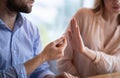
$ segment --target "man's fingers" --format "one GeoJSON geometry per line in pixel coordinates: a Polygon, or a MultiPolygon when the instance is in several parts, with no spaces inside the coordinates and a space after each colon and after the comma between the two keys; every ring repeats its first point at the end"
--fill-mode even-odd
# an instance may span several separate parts
{"type": "Polygon", "coordinates": [[[59,47],[63,45],[64,43],[64,39],[60,41],[56,44],[56,47],[59,47]]]}
{"type": "Polygon", "coordinates": [[[65,38],[63,37],[60,38],[54,41],[55,45],[56,44],[60,42],[65,38]]]}
{"type": "Polygon", "coordinates": [[[57,48],[61,48],[67,45],[67,41],[65,37],[63,37],[56,42],[56,46],[57,48]]]}
{"type": "Polygon", "coordinates": [[[60,43],[61,45],[62,43],[62,42],[64,38],[65,37],[62,37],[52,42],[52,45],[56,47],[58,47],[60,43]]]}
{"type": "Polygon", "coordinates": [[[59,48],[64,48],[65,49],[67,45],[67,41],[65,37],[62,42],[58,44],[60,45],[59,48]]]}

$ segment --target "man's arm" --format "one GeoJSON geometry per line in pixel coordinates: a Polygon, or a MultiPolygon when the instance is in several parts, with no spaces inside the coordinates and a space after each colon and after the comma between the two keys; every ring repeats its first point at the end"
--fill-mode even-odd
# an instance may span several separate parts
{"type": "Polygon", "coordinates": [[[67,40],[63,37],[59,39],[53,42],[52,42],[46,46],[44,50],[43,50],[41,54],[38,55],[34,58],[28,61],[24,64],[25,66],[27,75],[31,74],[38,66],[39,68],[39,64],[40,65],[44,62],[51,60],[54,60],[60,58],[62,55],[63,57],[63,52],[67,44],[66,41],[67,40]],[[57,46],[58,45],[60,46],[57,46]]]}
{"type": "Polygon", "coordinates": [[[31,74],[31,78],[39,78],[37,77],[41,78],[45,78],[43,77],[47,74],[53,74],[49,69],[49,65],[46,63],[42,63],[44,62],[48,59],[44,57],[47,57],[43,55],[45,54],[43,53],[41,53],[41,54],[30,60],[23,64],[19,64],[19,65],[12,66],[6,70],[4,70],[0,71],[0,78],[27,78],[27,75],[29,75],[33,72],[31,71],[34,71],[35,68],[36,70],[33,74],[32,76],[31,74]],[[40,65],[41,65],[37,70],[36,68],[40,65]]]}
{"type": "Polygon", "coordinates": [[[52,72],[51,72],[49,64],[46,62],[44,63],[37,68],[32,74],[30,77],[31,78],[43,78],[46,77],[44,78],[50,77],[54,77],[56,75],[52,72]]]}
{"type": "MultiPolygon", "coordinates": [[[[61,38],[57,40],[53,42],[52,42],[46,46],[44,50],[43,50],[41,54],[39,54],[32,59],[28,61],[23,64],[16,65],[7,69],[8,70],[4,70],[0,71],[0,77],[3,78],[28,78],[26,76],[31,74],[38,66],[39,68],[39,64],[40,65],[44,62],[49,60],[53,60],[57,59],[62,56],[63,56],[63,52],[67,44],[65,38],[61,38]],[[60,45],[58,46],[55,45],[60,45]],[[62,45],[61,43],[62,41],[62,45]]],[[[41,72],[39,72],[39,75],[41,75],[41,72]]],[[[45,74],[48,75],[48,74],[49,73],[45,74]]]]}

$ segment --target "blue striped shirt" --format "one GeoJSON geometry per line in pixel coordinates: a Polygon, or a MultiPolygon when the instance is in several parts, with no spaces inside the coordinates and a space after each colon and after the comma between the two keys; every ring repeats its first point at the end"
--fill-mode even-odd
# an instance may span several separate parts
{"type": "Polygon", "coordinates": [[[14,25],[14,29],[12,31],[0,18],[0,78],[31,78],[44,78],[45,75],[50,74],[54,74],[49,70],[49,66],[47,62],[44,63],[40,66],[29,76],[26,75],[26,71],[24,65],[25,62],[31,59],[40,53],[41,49],[41,44],[39,32],[38,28],[35,26],[33,24],[20,14],[18,14],[14,25]]]}

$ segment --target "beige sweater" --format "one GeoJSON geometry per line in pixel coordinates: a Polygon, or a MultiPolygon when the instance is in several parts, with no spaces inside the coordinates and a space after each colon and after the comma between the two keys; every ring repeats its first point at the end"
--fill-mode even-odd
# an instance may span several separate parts
{"type": "Polygon", "coordinates": [[[115,26],[117,25],[106,24],[105,21],[102,16],[102,12],[100,12],[94,13],[91,9],[87,9],[83,8],[85,9],[80,9],[75,15],[74,17],[76,18],[81,32],[81,35],[83,39],[85,46],[87,46],[87,47],[97,53],[97,59],[96,57],[95,61],[91,61],[89,58],[84,55],[80,54],[80,52],[73,52],[71,45],[68,38],[68,33],[69,25],[68,28],[65,34],[67,38],[68,44],[67,48],[66,48],[64,57],[60,58],[58,61],[58,69],[62,72],[68,72],[74,75],[78,76],[82,78],[85,78],[89,76],[93,76],[95,75],[108,73],[112,72],[116,72],[120,71],[120,25],[115,26]]]}

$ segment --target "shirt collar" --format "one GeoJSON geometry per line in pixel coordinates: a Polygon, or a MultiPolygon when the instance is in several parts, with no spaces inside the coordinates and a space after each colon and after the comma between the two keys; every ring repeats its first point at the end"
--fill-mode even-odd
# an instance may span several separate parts
{"type": "Polygon", "coordinates": [[[24,21],[22,14],[20,13],[19,12],[16,18],[15,25],[16,27],[16,25],[20,27],[21,27],[23,23],[23,19],[24,21]]]}
{"type": "MultiPolygon", "coordinates": [[[[24,18],[21,13],[18,13],[16,19],[14,27],[15,26],[14,28],[18,28],[22,26],[23,24],[23,19],[24,21],[23,17],[24,18]]],[[[4,28],[8,28],[2,19],[0,17],[0,27],[4,28]]]]}
{"type": "Polygon", "coordinates": [[[3,20],[0,18],[0,28],[7,28],[7,27],[3,20]]]}
{"type": "Polygon", "coordinates": [[[4,23],[0,17],[0,24],[4,24],[4,23]]]}

